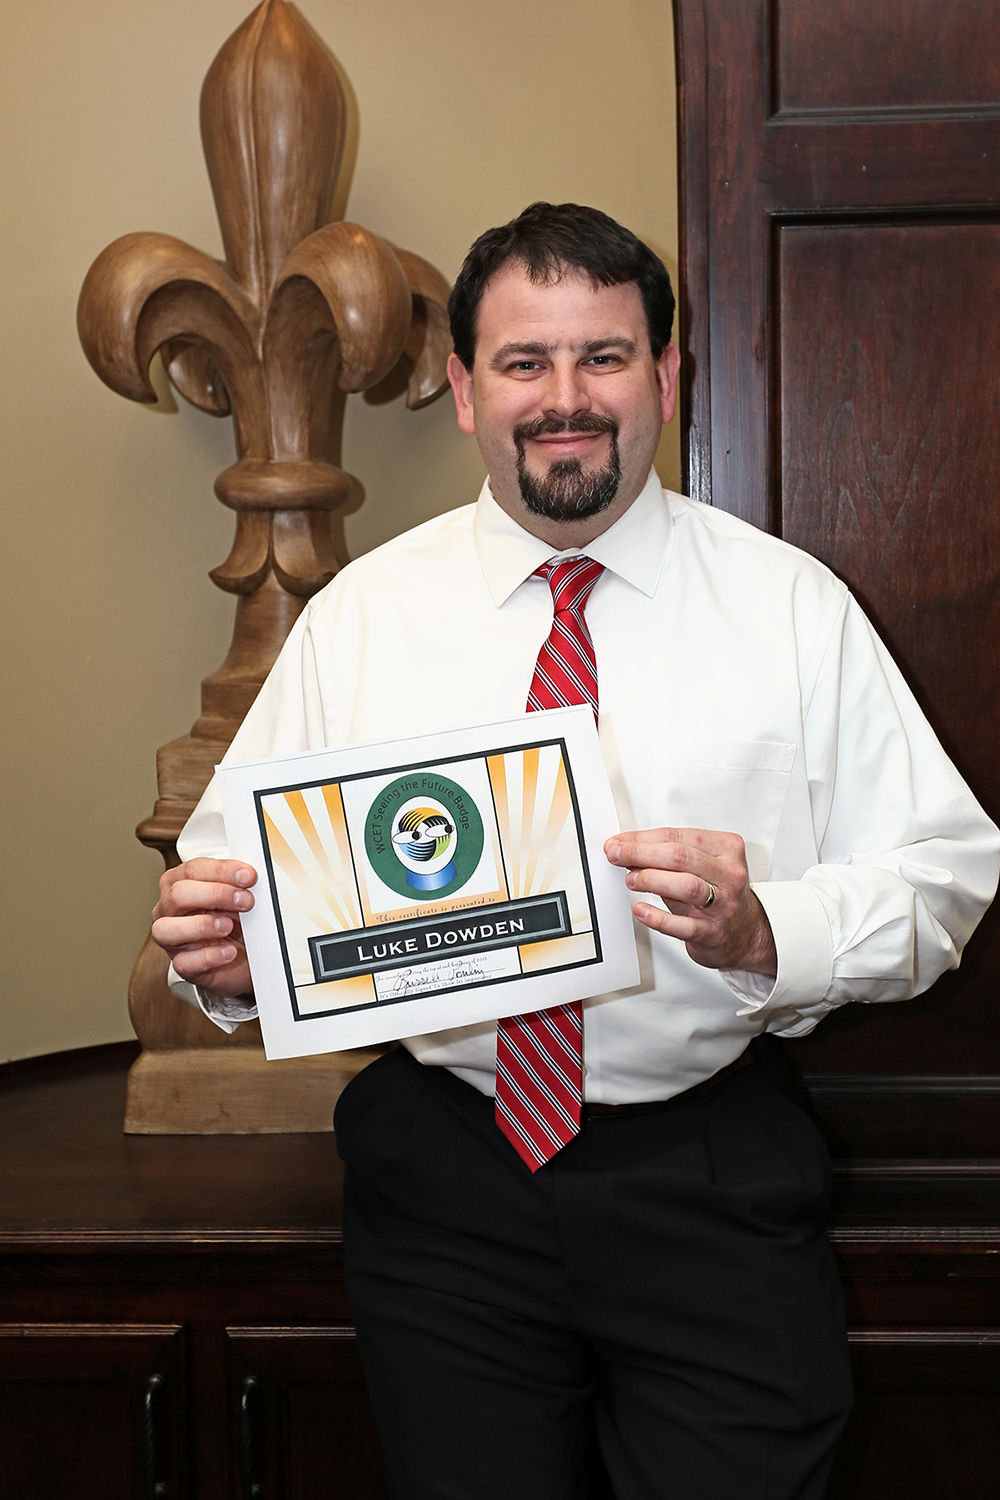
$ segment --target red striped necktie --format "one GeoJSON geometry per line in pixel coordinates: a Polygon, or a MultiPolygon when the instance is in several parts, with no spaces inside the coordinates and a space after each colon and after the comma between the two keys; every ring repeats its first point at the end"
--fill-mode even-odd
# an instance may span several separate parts
{"type": "MultiPolygon", "coordinates": [[[[580,1001],[524,1016],[516,1016],[498,1021],[497,1044],[496,1122],[533,1173],[579,1133],[582,1103],[582,1007],[580,1001]]],[[[534,575],[547,578],[552,594],[554,611],[551,631],[540,649],[528,697],[527,712],[589,702],[597,719],[598,689],[595,652],[584,614],[586,602],[604,567],[585,556],[542,565],[534,575]]]]}

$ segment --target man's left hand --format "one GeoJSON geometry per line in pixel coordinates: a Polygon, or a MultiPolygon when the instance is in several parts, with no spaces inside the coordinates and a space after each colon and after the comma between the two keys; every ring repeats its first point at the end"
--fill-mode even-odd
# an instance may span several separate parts
{"type": "Polygon", "coordinates": [[[692,959],[707,968],[753,972],[773,976],[777,974],[777,955],[772,931],[765,911],[751,887],[744,842],[739,835],[706,829],[664,829],[623,832],[608,840],[604,847],[610,863],[627,868],[626,884],[633,891],[658,896],[664,905],[635,904],[635,917],[651,929],[683,940],[692,959]]]}

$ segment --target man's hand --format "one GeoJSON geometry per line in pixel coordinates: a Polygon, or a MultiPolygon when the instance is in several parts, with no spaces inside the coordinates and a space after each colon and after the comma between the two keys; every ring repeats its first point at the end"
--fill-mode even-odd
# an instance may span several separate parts
{"type": "Polygon", "coordinates": [[[160,898],[153,910],[152,936],[168,954],[180,978],[223,995],[234,996],[251,994],[252,983],[240,925],[240,913],[251,909],[255,900],[249,889],[257,880],[255,869],[238,861],[198,858],[166,871],[160,879],[160,898]]]}
{"type": "Polygon", "coordinates": [[[773,976],[777,974],[777,954],[767,914],[751,888],[743,838],[735,834],[697,829],[664,829],[624,832],[608,840],[604,846],[609,862],[627,868],[626,883],[631,890],[659,896],[665,907],[642,904],[634,906],[634,915],[649,928],[683,940],[692,959],[709,968],[747,971],[773,976]]]}

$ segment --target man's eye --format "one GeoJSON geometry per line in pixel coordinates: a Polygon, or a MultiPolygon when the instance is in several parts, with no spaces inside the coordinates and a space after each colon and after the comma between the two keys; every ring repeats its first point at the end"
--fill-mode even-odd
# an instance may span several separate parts
{"type": "Polygon", "coordinates": [[[618,356],[611,354],[593,355],[589,362],[593,365],[600,367],[608,367],[618,362],[618,356]]]}

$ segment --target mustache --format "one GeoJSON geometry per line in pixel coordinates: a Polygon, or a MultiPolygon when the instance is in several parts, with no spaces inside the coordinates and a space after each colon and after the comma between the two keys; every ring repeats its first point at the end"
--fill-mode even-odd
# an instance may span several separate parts
{"type": "Polygon", "coordinates": [[[513,440],[520,449],[524,442],[543,436],[566,432],[599,434],[606,433],[616,439],[618,432],[618,422],[610,416],[587,413],[580,413],[570,417],[544,416],[518,424],[513,431],[513,440]]]}

